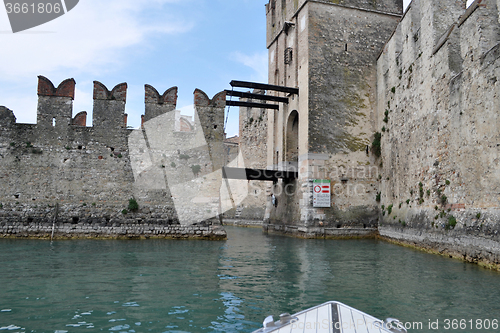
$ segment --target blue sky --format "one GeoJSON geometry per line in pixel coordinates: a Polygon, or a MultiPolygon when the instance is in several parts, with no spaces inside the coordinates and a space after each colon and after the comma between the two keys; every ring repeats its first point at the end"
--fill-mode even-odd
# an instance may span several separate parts
{"type": "MultiPolygon", "coordinates": [[[[161,93],[173,86],[179,86],[178,108],[187,111],[192,108],[194,88],[202,89],[211,97],[220,91],[230,88],[229,82],[234,79],[267,82],[267,54],[265,44],[265,0],[81,0],[77,6],[62,17],[24,32],[12,34],[5,10],[0,8],[0,38],[2,42],[2,51],[0,55],[0,103],[14,111],[18,122],[36,123],[37,75],[44,75],[57,86],[63,80],[73,77],[77,81],[74,105],[74,114],[83,111],[91,112],[93,80],[98,80],[111,89],[118,83],[128,82],[128,91],[126,111],[129,115],[129,125],[136,127],[140,125],[140,115],[144,113],[144,84],[151,84],[161,93]]],[[[233,127],[237,126],[238,109],[233,107],[230,112],[233,117],[233,127]]],[[[230,131],[229,135],[237,134],[237,128],[230,131]]]]}
{"type": "MultiPolygon", "coordinates": [[[[211,97],[220,91],[230,88],[229,83],[232,79],[267,82],[267,52],[265,42],[265,5],[269,0],[81,0],[75,8],[63,16],[45,24],[20,33],[12,34],[5,10],[0,9],[0,38],[2,45],[0,56],[0,104],[13,110],[19,123],[36,123],[37,75],[44,75],[57,86],[61,81],[72,77],[77,81],[73,115],[83,110],[89,113],[88,122],[91,126],[93,80],[98,80],[111,89],[118,83],[128,82],[128,91],[126,111],[129,115],[129,125],[136,127],[140,125],[140,117],[144,112],[144,84],[151,84],[161,93],[173,86],[179,86],[178,108],[189,114],[192,110],[194,88],[202,89],[211,97]]],[[[229,136],[237,134],[238,108],[232,107],[227,131],[229,136]]]]}

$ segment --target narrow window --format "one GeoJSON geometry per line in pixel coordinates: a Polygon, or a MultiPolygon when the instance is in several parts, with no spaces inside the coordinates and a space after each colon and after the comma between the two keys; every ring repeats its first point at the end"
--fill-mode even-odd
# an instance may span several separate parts
{"type": "Polygon", "coordinates": [[[345,50],[347,53],[348,49],[348,46],[346,42],[345,46],[345,50]]]}
{"type": "Polygon", "coordinates": [[[55,116],[52,120],[52,126],[55,127],[56,123],[56,121],[55,116]]]}
{"type": "Polygon", "coordinates": [[[293,58],[293,49],[290,47],[289,47],[285,49],[284,59],[284,63],[286,64],[290,64],[292,62],[293,58]]]}

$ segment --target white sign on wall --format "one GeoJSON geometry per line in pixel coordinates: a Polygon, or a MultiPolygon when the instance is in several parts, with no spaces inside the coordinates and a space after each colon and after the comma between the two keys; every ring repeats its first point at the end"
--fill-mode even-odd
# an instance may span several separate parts
{"type": "Polygon", "coordinates": [[[331,207],[331,180],[313,180],[313,207],[323,208],[327,208],[331,207]]]}

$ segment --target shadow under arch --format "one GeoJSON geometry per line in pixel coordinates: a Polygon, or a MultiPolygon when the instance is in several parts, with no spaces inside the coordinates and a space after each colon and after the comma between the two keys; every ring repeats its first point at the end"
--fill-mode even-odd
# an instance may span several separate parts
{"type": "MultiPolygon", "coordinates": [[[[286,178],[274,184],[272,191],[274,198],[273,207],[270,211],[269,218],[269,224],[288,225],[299,225],[300,221],[296,217],[301,215],[299,202],[301,198],[302,194],[299,187],[299,183],[297,178],[286,178]]],[[[299,172],[299,114],[296,110],[292,110],[288,115],[284,124],[284,142],[283,161],[278,169],[299,172]]]]}
{"type": "Polygon", "coordinates": [[[285,153],[285,167],[288,170],[292,169],[294,171],[298,170],[298,166],[299,148],[298,149],[299,141],[299,116],[298,111],[294,110],[290,112],[287,120],[286,127],[285,153]]]}

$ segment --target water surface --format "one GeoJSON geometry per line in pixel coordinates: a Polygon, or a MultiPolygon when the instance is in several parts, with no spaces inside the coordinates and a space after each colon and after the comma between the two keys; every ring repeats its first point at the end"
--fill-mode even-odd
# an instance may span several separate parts
{"type": "Polygon", "coordinates": [[[268,314],[292,313],[329,300],[337,300],[381,318],[394,317],[409,323],[422,323],[422,329],[409,330],[413,332],[491,332],[500,330],[471,329],[445,330],[445,319],[472,320],[474,328],[478,319],[500,320],[500,273],[484,269],[478,266],[373,240],[307,240],[263,235],[260,229],[228,228],[228,241],[182,241],[164,240],[130,241],[74,240],[70,241],[0,240],[0,331],[19,332],[237,332],[252,332],[268,314]],[[428,327],[439,319],[438,330],[428,327]]]}

